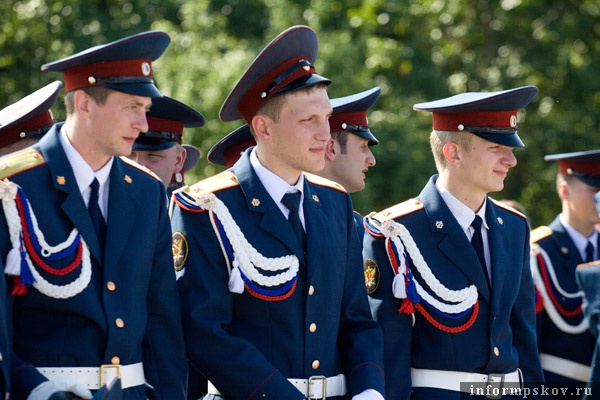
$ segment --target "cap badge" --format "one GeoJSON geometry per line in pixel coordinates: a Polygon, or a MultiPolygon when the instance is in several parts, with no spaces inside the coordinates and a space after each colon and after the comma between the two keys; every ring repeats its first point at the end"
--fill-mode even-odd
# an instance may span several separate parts
{"type": "Polygon", "coordinates": [[[89,76],[88,78],[88,82],[91,84],[95,84],[96,82],[96,78],[93,76],[89,76]]]}
{"type": "Polygon", "coordinates": [[[149,63],[147,62],[142,62],[141,66],[142,74],[145,76],[149,76],[151,73],[151,67],[149,63]]]}
{"type": "Polygon", "coordinates": [[[511,128],[515,128],[517,125],[517,116],[515,115],[511,115],[510,118],[510,126],[511,128]]]}

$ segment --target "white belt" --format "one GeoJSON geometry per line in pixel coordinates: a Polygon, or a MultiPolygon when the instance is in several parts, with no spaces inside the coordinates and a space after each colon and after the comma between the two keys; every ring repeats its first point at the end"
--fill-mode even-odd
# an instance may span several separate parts
{"type": "MultiPolygon", "coordinates": [[[[308,399],[325,399],[331,397],[345,396],[347,390],[346,385],[346,380],[343,373],[333,377],[317,376],[313,376],[307,379],[287,379],[293,385],[308,399]]],[[[217,395],[221,395],[217,388],[209,381],[208,384],[208,394],[217,395]]]]}
{"type": "Polygon", "coordinates": [[[123,389],[146,384],[143,367],[143,362],[138,363],[127,365],[116,365],[106,364],[99,367],[76,367],[64,368],[60,367],[38,368],[38,371],[44,375],[47,379],[72,379],[84,385],[87,389],[94,390],[100,389],[105,384],[111,382],[113,378],[121,378],[121,385],[123,389]]]}
{"type": "Polygon", "coordinates": [[[461,383],[469,383],[480,384],[487,383],[501,386],[505,383],[522,383],[521,371],[518,369],[513,372],[505,374],[484,374],[455,371],[421,369],[411,368],[411,378],[413,387],[425,387],[456,391],[470,392],[472,389],[467,385],[461,385],[461,383]]]}
{"type": "Polygon", "coordinates": [[[566,359],[557,357],[546,353],[540,353],[540,359],[543,370],[581,382],[587,382],[591,375],[591,367],[566,359]]]}

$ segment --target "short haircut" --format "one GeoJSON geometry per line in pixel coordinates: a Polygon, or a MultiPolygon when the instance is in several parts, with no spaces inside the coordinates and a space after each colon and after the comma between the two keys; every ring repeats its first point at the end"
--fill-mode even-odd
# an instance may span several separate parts
{"type": "Polygon", "coordinates": [[[331,138],[339,143],[341,151],[342,154],[346,154],[347,150],[347,145],[349,132],[343,131],[338,131],[336,132],[331,132],[331,138]]]}
{"type": "MultiPolygon", "coordinates": [[[[97,104],[101,105],[105,104],[108,97],[112,90],[105,87],[99,86],[95,86],[93,87],[88,87],[82,88],[77,90],[82,90],[92,98],[97,104]]],[[[70,115],[74,113],[74,94],[76,89],[67,93],[65,97],[65,104],[67,115],[70,115]]]]}
{"type": "Polygon", "coordinates": [[[327,86],[325,82],[321,82],[316,84],[299,89],[289,93],[285,93],[280,95],[276,95],[267,101],[256,113],[257,114],[265,115],[266,116],[277,122],[279,121],[280,113],[286,102],[287,98],[287,94],[300,93],[304,92],[309,93],[321,88],[325,88],[327,86]]]}
{"type": "Polygon", "coordinates": [[[430,135],[430,146],[438,172],[445,170],[447,163],[443,153],[444,145],[448,143],[454,143],[466,149],[469,149],[474,135],[467,131],[449,131],[433,130],[430,135]]]}

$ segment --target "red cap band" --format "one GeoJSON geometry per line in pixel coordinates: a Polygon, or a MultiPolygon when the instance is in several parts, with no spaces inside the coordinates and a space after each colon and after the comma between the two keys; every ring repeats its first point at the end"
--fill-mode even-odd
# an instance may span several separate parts
{"type": "Polygon", "coordinates": [[[226,167],[228,168],[234,165],[239,159],[242,153],[248,148],[257,144],[253,138],[252,139],[241,142],[234,145],[225,151],[223,155],[226,167]]]}
{"type": "Polygon", "coordinates": [[[43,128],[52,124],[55,122],[50,111],[48,110],[41,113],[20,123],[14,125],[7,128],[0,133],[0,147],[7,146],[22,139],[21,133],[35,130],[43,128]]]}
{"type": "Polygon", "coordinates": [[[184,125],[182,122],[153,117],[151,116],[147,116],[147,120],[150,131],[157,131],[168,132],[180,135],[183,133],[184,125]]]}
{"type": "Polygon", "coordinates": [[[566,161],[559,160],[559,171],[561,174],[572,175],[569,171],[570,170],[595,176],[600,176],[600,164],[596,162],[582,162],[566,161]]]}
{"type": "Polygon", "coordinates": [[[447,113],[441,112],[433,112],[433,129],[445,131],[457,131],[459,125],[468,125],[482,127],[507,128],[516,128],[517,124],[517,110],[512,111],[483,111],[447,113]]]}
{"type": "Polygon", "coordinates": [[[303,66],[292,72],[271,89],[264,97],[261,96],[265,91],[280,75],[284,73],[290,68],[301,61],[306,59],[306,57],[298,57],[287,61],[272,70],[253,85],[240,100],[238,104],[238,110],[242,115],[246,122],[250,122],[252,118],[261,107],[282,88],[304,76],[316,73],[314,67],[310,65],[303,66]]]}
{"type": "Polygon", "coordinates": [[[151,60],[147,59],[136,59],[134,60],[110,61],[83,65],[63,71],[66,92],[92,86],[101,86],[103,83],[97,83],[94,78],[141,77],[152,78],[152,73],[151,60]]]}
{"type": "Polygon", "coordinates": [[[332,132],[336,132],[343,131],[342,125],[343,123],[355,125],[359,125],[368,126],[368,122],[367,117],[365,111],[355,111],[353,112],[347,112],[335,114],[332,115],[329,120],[330,130],[332,132]]]}

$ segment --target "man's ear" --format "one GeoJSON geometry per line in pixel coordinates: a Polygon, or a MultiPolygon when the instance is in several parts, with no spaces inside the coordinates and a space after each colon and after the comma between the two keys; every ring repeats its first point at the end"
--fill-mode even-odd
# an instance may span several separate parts
{"type": "Polygon", "coordinates": [[[455,165],[462,161],[462,149],[456,142],[450,142],[443,145],[443,153],[446,160],[448,164],[455,165]]]}
{"type": "Polygon", "coordinates": [[[329,139],[329,140],[326,146],[325,154],[325,158],[330,161],[334,161],[337,157],[339,150],[336,145],[337,145],[337,142],[333,139],[329,139]]]}
{"type": "Polygon", "coordinates": [[[73,104],[74,108],[77,112],[77,113],[81,115],[86,114],[90,111],[90,104],[93,100],[85,91],[81,90],[76,90],[73,96],[73,104]]]}
{"type": "Polygon", "coordinates": [[[182,170],[183,166],[184,163],[187,156],[187,152],[185,148],[182,148],[181,151],[176,158],[175,167],[175,172],[179,172],[182,170]]]}
{"type": "Polygon", "coordinates": [[[570,197],[570,190],[569,186],[566,181],[562,180],[557,185],[557,191],[558,195],[561,200],[568,200],[570,197]]]}
{"type": "Polygon", "coordinates": [[[272,136],[270,128],[271,123],[271,119],[264,115],[256,114],[252,119],[250,123],[253,131],[255,134],[257,141],[268,142],[272,141],[272,136]]]}

